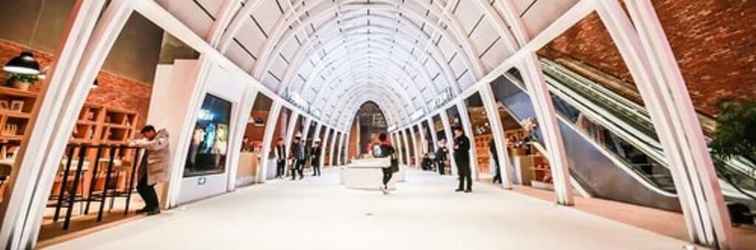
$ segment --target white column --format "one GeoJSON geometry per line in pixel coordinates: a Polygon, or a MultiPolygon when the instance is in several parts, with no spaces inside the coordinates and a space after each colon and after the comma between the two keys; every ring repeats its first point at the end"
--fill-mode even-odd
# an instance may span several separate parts
{"type": "MultiPolygon", "coordinates": [[[[18,170],[5,185],[10,187],[6,192],[10,194],[9,199],[2,201],[6,203],[0,233],[0,245],[10,249],[18,249],[24,247],[34,248],[36,237],[45,207],[58,167],[44,161],[55,161],[54,157],[60,160],[68,138],[57,143],[53,136],[57,127],[55,125],[58,118],[73,115],[62,111],[66,109],[62,104],[66,98],[66,93],[75,83],[71,80],[78,72],[78,66],[82,60],[92,58],[82,58],[86,52],[86,48],[93,48],[88,43],[99,17],[90,13],[100,13],[104,6],[105,2],[94,0],[84,0],[77,3],[71,10],[72,17],[65,24],[65,38],[55,52],[56,62],[52,67],[42,91],[43,95],[38,103],[37,115],[34,119],[34,124],[27,128],[27,143],[20,150],[14,166],[18,170]],[[51,146],[57,144],[58,153],[48,156],[48,152],[52,152],[51,146]],[[37,153],[25,153],[34,148],[37,153]]],[[[124,9],[116,12],[111,11],[101,17],[114,25],[115,33],[104,33],[94,34],[103,46],[106,41],[105,37],[117,35],[123,25],[118,25],[122,18],[128,18],[128,13],[121,13],[128,10],[124,9]],[[121,18],[112,18],[119,15],[121,18]]]]}
{"type": "Polygon", "coordinates": [[[303,145],[309,138],[308,139],[309,131],[311,126],[312,120],[311,118],[305,116],[304,127],[302,137],[303,145]]]}
{"type": "Polygon", "coordinates": [[[274,101],[270,113],[266,122],[264,135],[263,139],[261,157],[261,163],[259,164],[261,167],[258,172],[257,181],[260,183],[264,183],[267,178],[267,172],[270,168],[269,164],[275,164],[271,162],[268,157],[271,153],[276,130],[280,119],[280,114],[283,109],[280,101],[274,101]]]}
{"type": "Polygon", "coordinates": [[[460,120],[466,135],[468,137],[470,145],[470,149],[469,153],[470,159],[470,166],[469,166],[472,176],[473,180],[479,181],[477,154],[475,142],[474,132],[472,126],[472,122],[470,119],[469,113],[464,102],[464,100],[460,100],[456,105],[459,112],[460,120]]]}
{"type": "Polygon", "coordinates": [[[409,145],[409,136],[406,131],[406,129],[402,129],[404,130],[400,131],[400,135],[402,136],[404,148],[405,148],[407,156],[407,166],[409,167],[413,167],[412,161],[411,159],[412,157],[409,145]]]}
{"type": "Polygon", "coordinates": [[[337,132],[337,133],[335,145],[334,159],[333,162],[334,162],[333,166],[340,166],[339,157],[339,156],[341,149],[341,142],[343,135],[341,132],[337,132]]]}
{"type": "MultiPolygon", "coordinates": [[[[509,169],[513,169],[506,147],[507,141],[501,122],[500,114],[497,107],[492,88],[490,84],[485,84],[481,88],[480,93],[487,115],[494,140],[496,148],[496,152],[492,152],[498,155],[499,163],[499,171],[501,174],[502,182],[501,184],[503,188],[508,189],[512,188],[510,173],[509,169]]],[[[491,159],[491,165],[495,162],[491,159]]]]}
{"type": "Polygon", "coordinates": [[[338,131],[334,130],[333,133],[334,135],[332,140],[331,138],[331,157],[329,160],[330,164],[331,162],[331,167],[335,167],[336,165],[336,155],[337,157],[336,151],[336,147],[337,143],[336,142],[341,139],[339,136],[340,133],[338,131]]]}
{"type": "Polygon", "coordinates": [[[339,166],[345,165],[343,158],[344,151],[346,150],[346,140],[347,134],[343,132],[341,134],[340,143],[338,147],[339,151],[338,149],[339,154],[337,157],[337,161],[339,166]]]}
{"type": "MultiPolygon", "coordinates": [[[[229,139],[228,165],[228,177],[227,192],[236,189],[236,181],[237,173],[244,136],[246,132],[246,128],[251,116],[252,111],[258,91],[254,89],[251,85],[247,85],[246,89],[241,101],[239,110],[235,116],[232,116],[236,121],[232,127],[231,136],[229,139]]],[[[265,160],[267,157],[261,157],[261,160],[265,160]]]]}
{"type": "Polygon", "coordinates": [[[417,133],[415,133],[414,129],[414,125],[409,127],[409,131],[410,131],[409,135],[411,140],[412,140],[412,144],[415,154],[414,153],[415,163],[415,167],[420,167],[420,159],[421,159],[419,150],[419,143],[417,139],[417,133]]]}
{"type": "Polygon", "coordinates": [[[548,151],[548,158],[551,171],[558,204],[565,205],[573,205],[574,201],[572,191],[570,184],[569,163],[558,123],[557,116],[548,88],[543,76],[541,66],[537,59],[535,53],[530,53],[531,55],[524,58],[523,66],[521,72],[533,103],[539,128],[541,132],[548,151]]]}
{"type": "Polygon", "coordinates": [[[291,144],[297,128],[296,124],[299,116],[299,114],[292,110],[290,119],[289,120],[287,124],[287,130],[285,138],[285,144],[287,149],[287,153],[290,154],[291,152],[291,144]]]}
{"type": "Polygon", "coordinates": [[[628,18],[619,2],[612,0],[598,2],[598,13],[607,28],[636,83],[657,132],[670,168],[689,231],[689,235],[694,242],[723,249],[733,248],[730,218],[721,192],[721,188],[695,111],[689,95],[688,90],[666,36],[651,2],[647,0],[631,1],[627,5],[629,13],[633,16],[633,22],[628,18]]]}
{"type": "Polygon", "coordinates": [[[435,124],[433,122],[432,116],[427,119],[427,121],[428,127],[431,134],[431,136],[433,144],[433,148],[429,150],[431,150],[434,152],[435,152],[438,145],[438,141],[435,128],[435,124]]]}
{"type": "Polygon", "coordinates": [[[322,143],[320,161],[320,166],[322,169],[325,165],[325,154],[327,146],[326,144],[330,135],[331,131],[328,127],[324,127],[325,130],[326,128],[326,131],[321,143],[322,143]]]}
{"type": "Polygon", "coordinates": [[[320,147],[321,146],[322,148],[322,139],[324,139],[320,137],[320,132],[323,127],[323,125],[322,123],[318,123],[316,126],[314,133],[313,140],[316,138],[320,139],[321,141],[320,147]]]}
{"type": "Polygon", "coordinates": [[[416,125],[418,129],[417,137],[418,136],[419,136],[421,145],[420,146],[420,151],[424,153],[429,152],[428,145],[426,138],[425,133],[426,130],[424,129],[422,121],[421,121],[416,125]]]}
{"type": "Polygon", "coordinates": [[[402,149],[401,142],[399,139],[398,132],[394,132],[393,134],[392,132],[392,144],[396,149],[397,153],[399,157],[399,163],[400,165],[404,165],[405,164],[404,161],[401,156],[402,154],[402,149]]]}
{"type": "Polygon", "coordinates": [[[348,135],[349,134],[343,133],[342,132],[341,144],[339,147],[339,155],[337,159],[338,159],[339,165],[346,165],[346,161],[343,159],[346,159],[344,155],[346,152],[344,151],[348,150],[347,144],[348,140],[347,141],[348,135]]]}
{"type": "Polygon", "coordinates": [[[446,138],[446,145],[449,155],[446,156],[450,161],[452,175],[457,175],[457,166],[453,156],[454,138],[453,134],[449,120],[448,114],[445,109],[440,112],[446,138]]]}

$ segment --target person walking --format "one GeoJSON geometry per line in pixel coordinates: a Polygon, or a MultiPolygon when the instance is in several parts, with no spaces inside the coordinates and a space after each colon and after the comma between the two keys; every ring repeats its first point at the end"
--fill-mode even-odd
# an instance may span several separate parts
{"type": "Polygon", "coordinates": [[[286,160],[287,156],[286,152],[286,148],[284,144],[284,140],[281,136],[277,140],[277,142],[275,150],[276,161],[277,165],[276,172],[276,178],[283,178],[285,175],[286,160]]]}
{"type": "Polygon", "coordinates": [[[446,140],[442,138],[442,139],[439,140],[438,145],[439,143],[438,148],[436,154],[436,164],[440,175],[445,175],[446,161],[448,158],[448,150],[446,146],[446,140]]]}
{"type": "Polygon", "coordinates": [[[147,213],[147,215],[154,215],[160,213],[160,209],[159,200],[155,190],[155,185],[166,182],[168,178],[168,170],[171,164],[170,156],[169,137],[169,133],[164,129],[157,131],[152,125],[146,125],[140,132],[142,138],[134,140],[129,143],[132,146],[140,147],[145,149],[138,172],[137,191],[144,201],[146,205],[137,213],[147,213]]]}
{"type": "Polygon", "coordinates": [[[469,155],[470,145],[469,139],[465,136],[462,127],[455,127],[453,131],[455,136],[454,141],[454,159],[456,163],[458,172],[459,182],[458,188],[454,192],[459,192],[463,191],[466,193],[472,192],[472,182],[470,164],[470,159],[469,155]]]}
{"type": "Polygon", "coordinates": [[[492,156],[493,162],[492,166],[494,169],[495,174],[493,178],[493,182],[494,184],[498,183],[501,184],[502,182],[501,169],[499,164],[500,164],[498,157],[497,151],[494,139],[492,138],[489,142],[489,149],[492,156]]]}
{"type": "Polygon", "coordinates": [[[381,189],[384,194],[388,194],[389,192],[388,183],[392,180],[393,174],[399,171],[398,163],[398,159],[396,155],[396,150],[391,144],[386,133],[381,133],[378,138],[379,140],[379,144],[375,146],[374,145],[373,156],[377,158],[384,158],[389,157],[390,161],[390,166],[382,168],[383,177],[382,182],[383,185],[381,189]]]}
{"type": "Polygon", "coordinates": [[[319,176],[321,175],[320,164],[321,148],[320,141],[321,143],[320,138],[315,138],[313,142],[313,143],[311,151],[311,163],[313,170],[313,176],[319,176]]]}
{"type": "Polygon", "coordinates": [[[296,176],[298,172],[300,178],[298,179],[303,179],[304,164],[306,159],[305,150],[302,144],[301,139],[301,134],[297,134],[292,143],[290,153],[290,158],[293,159],[293,163],[291,169],[292,180],[296,180],[296,176]]]}

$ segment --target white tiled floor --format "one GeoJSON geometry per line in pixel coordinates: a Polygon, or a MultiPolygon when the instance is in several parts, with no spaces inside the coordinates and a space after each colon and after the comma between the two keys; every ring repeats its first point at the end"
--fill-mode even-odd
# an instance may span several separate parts
{"type": "Polygon", "coordinates": [[[49,249],[317,249],[383,249],[387,250],[502,249],[683,249],[688,243],[568,208],[558,206],[513,192],[500,190],[490,185],[475,185],[473,194],[453,193],[455,179],[427,173],[410,172],[408,182],[399,184],[397,191],[387,196],[371,191],[345,189],[338,184],[338,175],[332,170],[318,179],[310,177],[301,182],[279,181],[243,189],[233,193],[165,212],[160,215],[136,221],[54,246],[49,249]]]}

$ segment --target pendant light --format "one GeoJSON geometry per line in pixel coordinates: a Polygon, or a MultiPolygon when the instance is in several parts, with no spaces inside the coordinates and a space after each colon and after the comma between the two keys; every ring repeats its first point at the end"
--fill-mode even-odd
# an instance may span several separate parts
{"type": "Polygon", "coordinates": [[[40,74],[40,67],[38,62],[34,58],[32,53],[27,51],[23,51],[17,56],[11,59],[3,68],[4,71],[10,73],[29,75],[36,75],[40,74]]]}
{"type": "MultiPolygon", "coordinates": [[[[34,57],[33,53],[30,51],[24,51],[17,56],[8,61],[4,66],[3,69],[5,72],[18,74],[31,75],[40,75],[40,66],[34,57]]],[[[43,0],[41,3],[28,45],[31,49],[32,44],[37,32],[42,13],[45,7],[45,1],[43,0]]]]}

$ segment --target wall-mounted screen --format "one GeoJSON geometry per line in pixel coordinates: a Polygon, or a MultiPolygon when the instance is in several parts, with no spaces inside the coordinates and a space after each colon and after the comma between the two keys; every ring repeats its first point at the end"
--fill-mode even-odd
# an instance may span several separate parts
{"type": "Polygon", "coordinates": [[[192,136],[185,167],[184,177],[190,177],[217,174],[223,173],[225,169],[226,158],[228,147],[229,131],[229,127],[232,103],[218,97],[208,94],[204,99],[192,136]]]}

